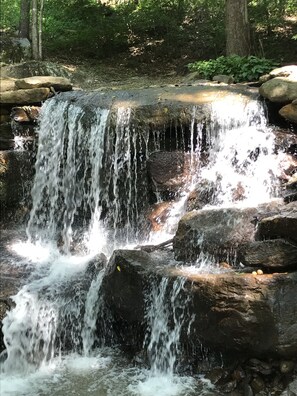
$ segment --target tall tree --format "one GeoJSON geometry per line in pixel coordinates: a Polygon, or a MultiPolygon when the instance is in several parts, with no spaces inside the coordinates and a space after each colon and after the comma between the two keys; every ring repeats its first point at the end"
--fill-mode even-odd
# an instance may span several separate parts
{"type": "Polygon", "coordinates": [[[43,0],[32,0],[31,24],[32,28],[31,29],[32,51],[33,59],[36,60],[40,60],[42,57],[42,28],[43,6],[43,0]]]}
{"type": "Polygon", "coordinates": [[[29,39],[30,25],[30,0],[21,0],[20,10],[20,14],[19,33],[19,37],[21,38],[25,38],[29,39]]]}
{"type": "Polygon", "coordinates": [[[247,4],[247,0],[226,0],[225,16],[226,22],[226,56],[233,55],[246,56],[250,54],[250,30],[248,17],[247,4]]]}

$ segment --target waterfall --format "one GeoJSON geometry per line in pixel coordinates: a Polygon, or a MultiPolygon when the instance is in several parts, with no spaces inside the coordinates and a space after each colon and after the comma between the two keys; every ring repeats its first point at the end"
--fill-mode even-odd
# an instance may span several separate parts
{"type": "MultiPolygon", "coordinates": [[[[104,302],[100,293],[105,271],[101,253],[108,257],[115,248],[143,243],[148,240],[158,242],[172,237],[185,206],[189,193],[203,184],[209,191],[206,207],[256,204],[267,201],[278,194],[275,184],[278,162],[274,150],[274,136],[267,128],[263,109],[257,101],[249,101],[245,106],[240,102],[220,101],[213,105],[209,122],[198,120],[198,106],[191,107],[192,119],[187,131],[182,130],[183,140],[176,142],[175,149],[184,149],[190,160],[190,172],[184,186],[172,202],[167,221],[162,231],[148,234],[145,212],[151,203],[146,167],[149,154],[166,149],[165,131],[137,128],[133,122],[134,110],[128,107],[110,109],[85,106],[77,101],[53,99],[43,105],[38,132],[38,148],[35,179],[32,191],[32,207],[27,227],[28,242],[14,247],[34,268],[28,281],[13,298],[15,305],[3,321],[3,330],[7,356],[1,368],[3,375],[28,375],[55,364],[71,354],[93,358],[100,369],[107,363],[96,349],[100,342],[97,332],[97,325],[100,320],[104,302]]],[[[151,292],[147,297],[147,332],[144,346],[149,357],[150,369],[145,376],[129,366],[125,375],[133,372],[133,383],[126,386],[129,392],[122,391],[120,383],[115,393],[101,393],[113,395],[197,395],[192,379],[179,383],[176,378],[176,368],[180,352],[180,336],[192,319],[188,317],[187,305],[191,302],[184,298],[183,290],[185,281],[182,277],[173,282],[163,277],[160,282],[152,282],[151,292]]],[[[114,376],[121,379],[121,366],[114,376]]],[[[117,379],[106,376],[108,384],[117,379]]],[[[208,262],[208,257],[202,257],[203,265],[208,262]]],[[[88,388],[92,394],[98,394],[95,389],[88,388]]],[[[102,379],[105,389],[110,389],[102,379]]]]}
{"type": "Polygon", "coordinates": [[[261,203],[270,201],[272,197],[277,195],[276,184],[276,177],[278,173],[279,160],[275,153],[275,136],[267,126],[263,105],[257,101],[249,101],[245,107],[233,99],[216,102],[212,104],[212,122],[207,126],[206,137],[206,145],[209,151],[208,164],[202,168],[199,180],[206,180],[213,193],[209,205],[229,207],[236,203],[242,206],[255,206],[261,203]],[[233,110],[231,116],[229,108],[233,110]]]}

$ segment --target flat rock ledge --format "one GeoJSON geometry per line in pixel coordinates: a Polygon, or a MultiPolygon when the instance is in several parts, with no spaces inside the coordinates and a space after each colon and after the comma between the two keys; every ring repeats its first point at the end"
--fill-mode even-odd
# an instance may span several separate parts
{"type": "Polygon", "coordinates": [[[47,76],[35,76],[21,79],[2,78],[0,82],[0,104],[5,105],[28,105],[42,102],[52,96],[56,92],[68,91],[72,90],[72,84],[69,79],[63,77],[47,76]]]}

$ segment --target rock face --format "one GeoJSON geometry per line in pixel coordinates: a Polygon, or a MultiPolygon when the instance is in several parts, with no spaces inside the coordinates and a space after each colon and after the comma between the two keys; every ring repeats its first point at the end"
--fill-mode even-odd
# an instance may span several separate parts
{"type": "MultiPolygon", "coordinates": [[[[120,250],[114,253],[108,266],[109,270],[103,282],[103,288],[105,295],[105,299],[114,317],[124,325],[125,330],[123,334],[125,344],[129,345],[136,340],[129,339],[133,328],[136,335],[138,329],[142,329],[138,335],[142,333],[145,320],[146,305],[149,300],[147,297],[153,282],[160,282],[161,276],[167,276],[172,283],[177,277],[184,277],[186,281],[183,288],[184,297],[188,305],[187,321],[184,325],[186,329],[191,318],[195,318],[190,328],[190,333],[182,335],[181,344],[188,344],[189,340],[194,345],[201,344],[206,347],[213,348],[227,354],[239,353],[245,356],[251,356],[255,354],[259,356],[295,356],[297,352],[297,314],[295,309],[297,302],[296,288],[297,284],[297,273],[265,275],[239,274],[233,272],[213,274],[208,273],[198,274],[192,269],[182,266],[172,266],[172,260],[168,254],[157,252],[153,255],[145,252],[120,250]]],[[[165,297],[163,304],[168,304],[165,297]]]]}
{"type": "Polygon", "coordinates": [[[259,240],[283,238],[296,244],[297,242],[297,202],[292,202],[285,207],[281,214],[264,218],[259,222],[256,237],[259,240]]]}
{"type": "Polygon", "coordinates": [[[282,356],[295,356],[297,349],[297,340],[296,336],[297,326],[295,307],[297,302],[296,290],[297,284],[297,273],[292,274],[260,275],[256,277],[250,274],[240,275],[229,274],[196,276],[190,278],[193,282],[191,289],[193,296],[194,311],[196,315],[195,324],[200,340],[204,340],[207,345],[218,348],[224,351],[232,350],[249,355],[263,356],[265,355],[272,356],[276,354],[282,356]]]}
{"type": "Polygon", "coordinates": [[[257,213],[257,209],[252,208],[243,210],[234,208],[226,209],[214,209],[195,211],[190,212],[183,216],[179,223],[178,228],[173,243],[176,260],[184,260],[188,261],[195,260],[201,252],[207,252],[215,256],[219,260],[225,260],[227,256],[241,244],[246,243],[252,240],[255,231],[255,227],[253,223],[254,217],[257,213]]]}
{"type": "Polygon", "coordinates": [[[297,245],[291,243],[285,240],[280,239],[255,241],[240,247],[238,254],[238,259],[244,264],[249,266],[262,267],[275,270],[293,270],[297,271],[297,245]]]}
{"type": "Polygon", "coordinates": [[[294,245],[297,241],[297,210],[296,201],[286,205],[261,205],[256,208],[239,209],[235,208],[221,209],[195,210],[184,215],[180,221],[173,243],[176,260],[194,261],[201,252],[212,254],[215,260],[230,260],[237,264],[241,259],[247,266],[251,266],[262,263],[264,267],[276,266],[283,267],[291,266],[297,257],[294,245]],[[274,244],[269,242],[254,244],[255,240],[264,240],[281,238],[285,240],[274,244]],[[260,253],[258,257],[253,256],[253,252],[260,253]],[[242,255],[238,257],[240,250],[242,255]],[[248,257],[252,260],[249,263],[248,257]],[[265,249],[268,250],[265,255],[265,249]]]}
{"type": "Polygon", "coordinates": [[[18,213],[17,209],[21,209],[23,216],[26,212],[31,189],[34,171],[32,155],[27,151],[12,151],[8,150],[6,151],[0,151],[0,204],[1,220],[3,221],[6,217],[6,213],[12,213],[13,216],[17,216],[19,221],[21,222],[21,213],[18,213]]]}
{"type": "Polygon", "coordinates": [[[185,183],[188,176],[189,178],[190,166],[190,159],[188,155],[182,152],[178,151],[171,152],[167,151],[160,151],[151,154],[148,161],[148,173],[152,181],[152,187],[158,192],[164,193],[165,192],[175,194],[185,183]]]}

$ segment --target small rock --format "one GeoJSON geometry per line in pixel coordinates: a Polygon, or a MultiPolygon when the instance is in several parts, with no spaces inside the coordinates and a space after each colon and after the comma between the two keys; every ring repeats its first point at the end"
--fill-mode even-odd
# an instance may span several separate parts
{"type": "Polygon", "coordinates": [[[234,78],[232,76],[226,75],[216,75],[211,79],[214,81],[216,81],[220,83],[224,83],[229,85],[230,84],[234,83],[234,78]]]}

